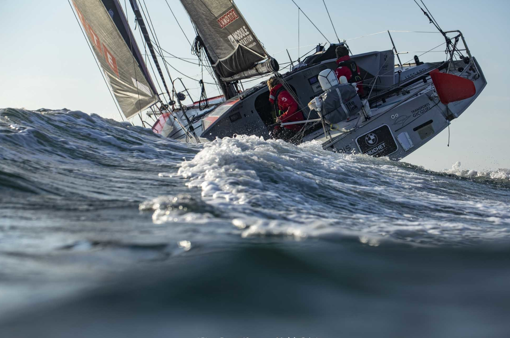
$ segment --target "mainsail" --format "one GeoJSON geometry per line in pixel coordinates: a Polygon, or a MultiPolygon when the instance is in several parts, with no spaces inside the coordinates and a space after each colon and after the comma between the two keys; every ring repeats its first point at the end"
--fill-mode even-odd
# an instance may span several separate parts
{"type": "Polygon", "coordinates": [[[228,82],[237,79],[249,77],[250,74],[254,75],[271,71],[271,67],[261,67],[260,62],[268,59],[268,55],[261,44],[232,0],[180,0],[191,18],[199,35],[205,46],[214,68],[222,81],[228,82]]]}
{"type": "Polygon", "coordinates": [[[127,118],[132,117],[141,111],[159,100],[157,92],[127,21],[121,6],[117,0],[72,0],[79,19],[93,47],[96,56],[104,72],[122,111],[127,118]]]}

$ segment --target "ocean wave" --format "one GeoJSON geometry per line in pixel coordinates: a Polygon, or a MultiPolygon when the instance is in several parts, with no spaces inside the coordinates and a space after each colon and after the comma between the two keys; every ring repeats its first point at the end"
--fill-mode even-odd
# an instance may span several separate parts
{"type": "Polygon", "coordinates": [[[242,136],[234,139],[217,140],[207,145],[193,160],[182,163],[178,174],[188,180],[187,187],[200,189],[202,197],[206,202],[233,216],[238,224],[243,224],[243,237],[276,235],[300,237],[313,237],[323,233],[324,229],[341,232],[348,230],[423,244],[457,241],[469,244],[484,239],[496,239],[508,235],[507,227],[500,224],[510,225],[510,210],[508,200],[503,197],[494,199],[491,189],[473,185],[471,181],[455,180],[449,176],[418,169],[410,165],[362,156],[338,154],[323,150],[320,144],[314,142],[296,146],[280,141],[268,141],[255,137],[242,136]]]}
{"type": "Polygon", "coordinates": [[[510,169],[500,169],[492,171],[488,170],[489,171],[480,171],[465,169],[461,169],[461,162],[456,162],[450,170],[446,170],[445,173],[458,176],[463,178],[478,179],[483,181],[484,180],[502,181],[506,181],[510,182],[510,169]]]}
{"type": "Polygon", "coordinates": [[[102,118],[95,114],[89,115],[80,111],[59,110],[55,111],[32,111],[12,109],[0,109],[0,140],[4,148],[2,152],[4,157],[13,160],[21,158],[42,158],[49,155],[74,161],[81,160],[96,162],[103,164],[101,159],[116,160],[129,158],[158,160],[159,159],[180,161],[187,156],[193,156],[196,152],[195,148],[169,139],[165,139],[153,133],[150,129],[134,126],[127,122],[118,122],[114,120],[102,118]]]}
{"type": "Polygon", "coordinates": [[[408,164],[363,156],[339,154],[324,150],[318,142],[311,142],[297,146],[284,142],[246,136],[223,139],[197,146],[161,138],[150,130],[76,111],[32,111],[4,108],[0,113],[0,140],[2,147],[0,169],[0,189],[17,193],[54,196],[64,205],[94,205],[97,200],[131,207],[133,202],[138,202],[142,213],[152,213],[153,224],[188,224],[200,234],[205,224],[214,224],[218,234],[226,232],[245,238],[276,236],[296,239],[343,236],[356,233],[361,242],[363,238],[379,238],[426,245],[447,243],[470,244],[509,237],[510,216],[508,172],[504,170],[485,173],[462,170],[457,165],[450,171],[438,173],[408,164]]]}
{"type": "Polygon", "coordinates": [[[60,110],[46,110],[32,111],[17,109],[0,109],[0,144],[2,145],[0,171],[0,189],[23,192],[45,193],[62,196],[81,196],[97,198],[111,198],[113,192],[116,199],[131,199],[130,193],[121,193],[144,179],[144,175],[165,168],[172,171],[185,159],[192,159],[200,148],[192,145],[183,144],[173,140],[165,139],[153,133],[150,129],[134,126],[127,122],[119,122],[94,115],[89,115],[80,111],[60,110]],[[119,189],[118,184],[122,185],[124,189],[119,189]]]}

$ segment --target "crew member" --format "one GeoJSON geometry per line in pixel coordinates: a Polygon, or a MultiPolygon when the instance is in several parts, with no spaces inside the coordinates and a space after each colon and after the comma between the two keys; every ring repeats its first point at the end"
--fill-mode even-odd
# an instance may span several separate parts
{"type": "Polygon", "coordinates": [[[341,84],[342,82],[341,77],[344,76],[349,83],[357,83],[358,93],[360,97],[364,96],[363,81],[362,81],[360,69],[354,61],[350,58],[349,54],[349,50],[343,45],[336,47],[337,63],[338,67],[335,72],[338,79],[341,84]]]}
{"type": "MultiPolygon", "coordinates": [[[[275,77],[271,77],[267,82],[270,93],[269,101],[274,107],[276,123],[284,123],[295,122],[304,120],[304,115],[299,109],[299,105],[292,96],[283,86],[279,79],[275,77]]],[[[292,125],[284,126],[283,130],[278,126],[276,126],[273,135],[278,138],[290,138],[303,127],[303,124],[292,125]]]]}

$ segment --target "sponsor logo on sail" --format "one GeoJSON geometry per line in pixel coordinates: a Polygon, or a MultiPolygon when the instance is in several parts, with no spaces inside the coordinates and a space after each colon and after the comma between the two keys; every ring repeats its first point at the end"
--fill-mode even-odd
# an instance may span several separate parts
{"type": "Polygon", "coordinates": [[[253,47],[254,44],[255,46],[255,39],[246,26],[243,26],[243,27],[236,31],[232,34],[228,36],[228,38],[231,43],[236,48],[239,44],[245,46],[249,47],[253,47]]]}
{"type": "Polygon", "coordinates": [[[228,26],[239,18],[239,17],[235,11],[236,10],[232,9],[218,19],[218,22],[221,28],[223,29],[228,26]]]}
{"type": "Polygon", "coordinates": [[[87,31],[89,32],[90,38],[94,46],[102,53],[101,44],[101,42],[99,38],[90,25],[87,24],[87,31]]]}
{"type": "Polygon", "coordinates": [[[114,72],[118,77],[120,77],[116,59],[113,55],[101,41],[99,37],[95,32],[91,26],[85,19],[85,18],[74,1],[72,1],[79,19],[84,29],[88,34],[90,40],[92,44],[97,50],[99,55],[103,55],[108,65],[114,72]]]}
{"type": "Polygon", "coordinates": [[[117,62],[115,58],[106,47],[103,43],[103,46],[104,56],[107,62],[110,67],[115,73],[118,77],[120,77],[118,69],[117,62]]]}

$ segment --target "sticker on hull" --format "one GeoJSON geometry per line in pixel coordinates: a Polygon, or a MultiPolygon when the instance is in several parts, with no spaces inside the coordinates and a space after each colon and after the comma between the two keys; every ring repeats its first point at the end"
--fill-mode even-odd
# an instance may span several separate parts
{"type": "Polygon", "coordinates": [[[385,125],[360,137],[356,140],[358,146],[361,152],[370,156],[377,157],[382,157],[387,156],[397,151],[398,147],[390,130],[388,126],[385,125]]]}

